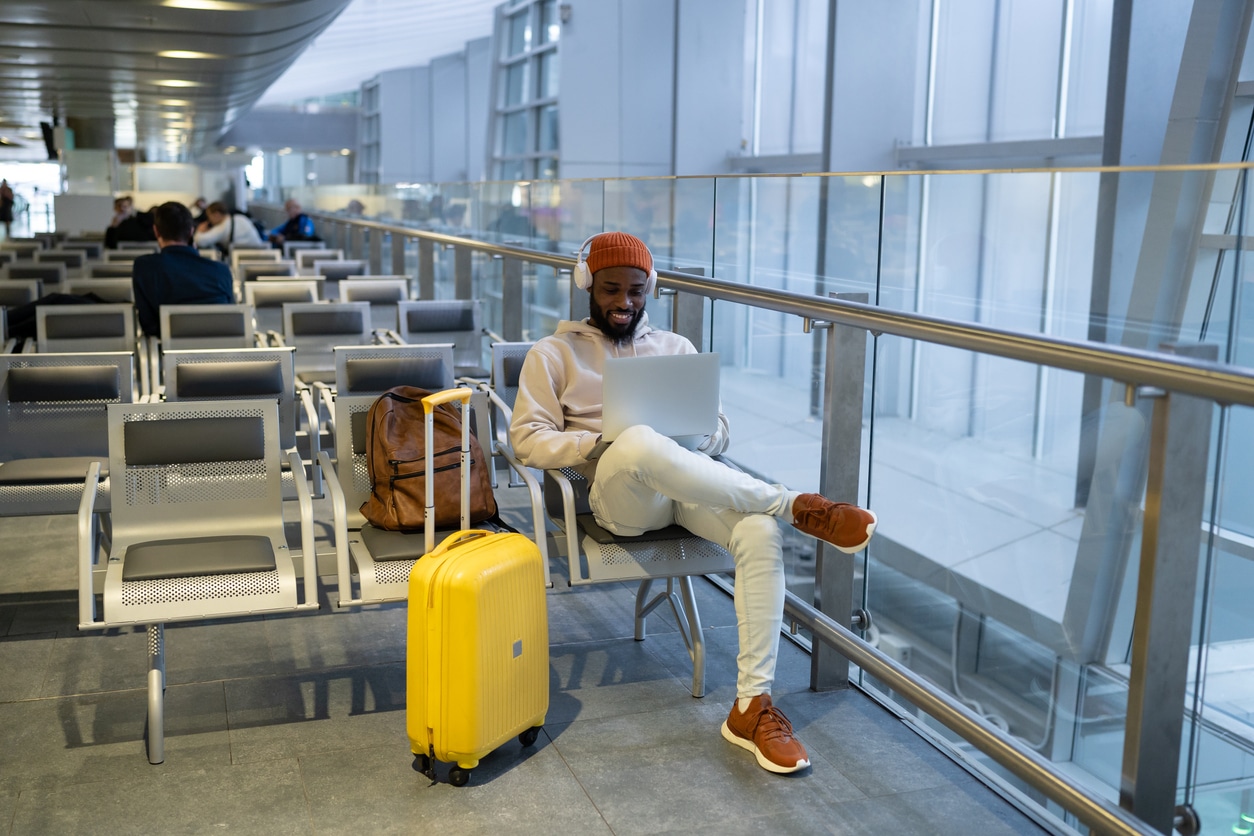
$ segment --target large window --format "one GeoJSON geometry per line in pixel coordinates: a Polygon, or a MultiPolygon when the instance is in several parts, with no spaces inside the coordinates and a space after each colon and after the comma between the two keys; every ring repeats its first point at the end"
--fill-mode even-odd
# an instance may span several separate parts
{"type": "Polygon", "coordinates": [[[561,28],[558,3],[554,0],[522,0],[504,5],[498,9],[495,38],[495,95],[492,125],[492,176],[496,179],[552,179],[557,177],[559,144],[557,97],[559,80],[557,51],[561,28]]]}

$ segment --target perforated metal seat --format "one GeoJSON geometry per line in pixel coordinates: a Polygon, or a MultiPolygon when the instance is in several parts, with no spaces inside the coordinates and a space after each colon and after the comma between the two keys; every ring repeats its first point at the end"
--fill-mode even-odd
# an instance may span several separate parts
{"type": "Polygon", "coordinates": [[[564,468],[545,472],[544,495],[546,511],[565,536],[571,585],[640,580],[636,600],[635,639],[642,640],[647,636],[646,617],[663,602],[670,603],[693,665],[691,691],[694,697],[703,697],[705,690],[705,643],[692,582],[693,576],[733,571],[733,558],[726,550],[676,525],[632,537],[615,536],[597,524],[588,504],[588,482],[577,470],[564,468]],[[665,591],[650,598],[653,582],[660,579],[667,581],[665,591]]]}
{"type": "Polygon", "coordinates": [[[486,380],[490,377],[490,370],[483,367],[483,342],[485,334],[482,323],[482,304],[477,300],[424,300],[398,302],[398,336],[403,343],[454,342],[456,370],[458,376],[486,380]]]}
{"type": "Polygon", "coordinates": [[[108,411],[109,467],[114,485],[112,539],[103,560],[91,520],[98,462],[89,469],[79,512],[79,600],[80,630],[146,624],[148,631],[148,757],[153,764],[164,761],[165,622],[318,609],[311,495],[305,481],[302,463],[294,451],[287,454],[289,467],[296,473],[300,510],[300,542],[290,549],[285,533],[280,481],[279,416],[276,402],[266,400],[224,401],[112,405],[108,411]],[[294,557],[299,548],[304,569],[303,592],[298,588],[294,557]],[[94,592],[98,576],[103,575],[103,600],[98,614],[94,592]]]}
{"type": "MultiPolygon", "coordinates": [[[[0,515],[14,516],[76,513],[90,461],[108,462],[107,405],[134,401],[134,356],[123,352],[0,355],[0,515]]],[[[96,509],[102,513],[109,510],[109,481],[103,478],[96,487],[96,509]]]]}

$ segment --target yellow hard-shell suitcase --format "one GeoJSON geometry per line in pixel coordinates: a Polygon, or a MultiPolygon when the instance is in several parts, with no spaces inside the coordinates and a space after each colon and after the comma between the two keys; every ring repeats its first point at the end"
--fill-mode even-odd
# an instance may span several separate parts
{"type": "MultiPolygon", "coordinates": [[[[456,763],[449,773],[450,784],[463,786],[482,757],[517,735],[523,747],[534,743],[545,720],[549,699],[549,659],[545,585],[539,550],[530,539],[518,533],[464,530],[450,536],[434,549],[432,489],[427,488],[427,553],[410,572],[407,641],[407,731],[417,770],[434,779],[434,760],[456,763]]],[[[467,388],[436,393],[424,399],[429,433],[432,406],[459,398],[466,410],[471,392],[467,388]]],[[[463,420],[463,475],[469,472],[468,420],[463,420]]],[[[463,477],[463,530],[466,526],[468,482],[463,477]]]]}

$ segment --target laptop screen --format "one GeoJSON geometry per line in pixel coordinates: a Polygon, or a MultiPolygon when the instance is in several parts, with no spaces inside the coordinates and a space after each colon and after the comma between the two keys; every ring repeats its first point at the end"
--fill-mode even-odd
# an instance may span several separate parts
{"type": "Polygon", "coordinates": [[[719,357],[716,352],[645,357],[607,358],[603,375],[603,407],[602,436],[607,441],[612,441],[627,427],[644,424],[691,447],[717,429],[719,408],[719,357]]]}

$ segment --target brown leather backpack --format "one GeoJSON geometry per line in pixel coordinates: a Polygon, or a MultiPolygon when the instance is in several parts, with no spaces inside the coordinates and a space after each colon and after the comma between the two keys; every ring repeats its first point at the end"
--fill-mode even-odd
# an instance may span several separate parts
{"type": "MultiPolygon", "coordinates": [[[[366,438],[367,468],[372,487],[371,496],[359,509],[369,522],[379,528],[391,530],[422,530],[424,521],[425,497],[425,416],[421,399],[432,393],[416,387],[400,386],[388,390],[373,403],[367,415],[366,438]]],[[[462,422],[459,406],[443,403],[433,409],[435,515],[436,529],[458,528],[460,524],[461,448],[462,422]]],[[[497,509],[490,483],[488,463],[474,434],[470,438],[471,459],[470,478],[470,520],[472,524],[496,517],[497,509]]]]}

